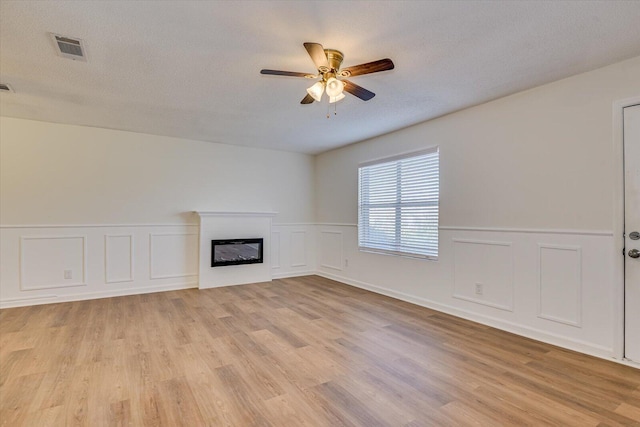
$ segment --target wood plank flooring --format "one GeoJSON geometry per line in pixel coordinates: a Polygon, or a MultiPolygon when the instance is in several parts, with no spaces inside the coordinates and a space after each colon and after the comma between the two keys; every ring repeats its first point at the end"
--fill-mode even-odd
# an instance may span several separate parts
{"type": "Polygon", "coordinates": [[[315,276],[310,276],[263,283],[206,290],[189,290],[0,310],[0,425],[7,426],[367,426],[595,426],[640,425],[640,370],[575,353],[315,276]]]}

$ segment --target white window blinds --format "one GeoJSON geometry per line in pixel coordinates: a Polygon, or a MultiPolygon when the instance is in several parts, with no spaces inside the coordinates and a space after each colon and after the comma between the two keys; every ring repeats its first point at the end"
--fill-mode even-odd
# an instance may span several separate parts
{"type": "Polygon", "coordinates": [[[438,253],[439,183],[439,153],[437,147],[432,149],[363,164],[359,168],[359,209],[358,230],[359,246],[361,250],[433,259],[437,259],[438,253]]]}

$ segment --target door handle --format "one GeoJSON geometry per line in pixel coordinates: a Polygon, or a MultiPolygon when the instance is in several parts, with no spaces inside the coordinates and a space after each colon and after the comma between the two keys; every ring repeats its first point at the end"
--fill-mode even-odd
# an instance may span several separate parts
{"type": "Polygon", "coordinates": [[[632,249],[628,251],[628,253],[629,257],[634,258],[640,258],[640,251],[637,249],[632,249]]]}

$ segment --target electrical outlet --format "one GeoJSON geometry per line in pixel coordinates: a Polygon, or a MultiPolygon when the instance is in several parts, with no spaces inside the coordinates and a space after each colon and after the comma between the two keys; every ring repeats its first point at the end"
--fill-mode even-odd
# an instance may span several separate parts
{"type": "Polygon", "coordinates": [[[483,284],[479,283],[476,283],[475,286],[475,294],[479,295],[483,295],[483,284]]]}
{"type": "Polygon", "coordinates": [[[72,279],[72,270],[64,270],[64,279],[72,279]]]}

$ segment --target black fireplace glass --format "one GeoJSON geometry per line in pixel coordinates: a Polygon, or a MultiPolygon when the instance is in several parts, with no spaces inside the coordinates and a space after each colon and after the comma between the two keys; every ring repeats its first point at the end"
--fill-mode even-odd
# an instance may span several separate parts
{"type": "Polygon", "coordinates": [[[238,239],[212,240],[211,265],[213,267],[259,263],[263,263],[263,238],[252,238],[248,239],[238,239]]]}

